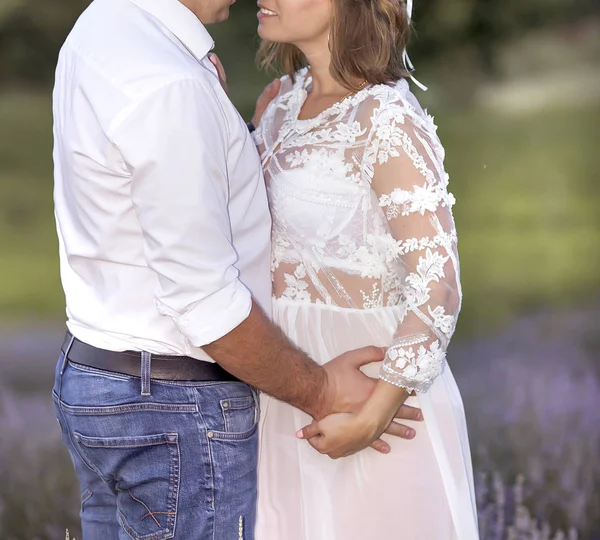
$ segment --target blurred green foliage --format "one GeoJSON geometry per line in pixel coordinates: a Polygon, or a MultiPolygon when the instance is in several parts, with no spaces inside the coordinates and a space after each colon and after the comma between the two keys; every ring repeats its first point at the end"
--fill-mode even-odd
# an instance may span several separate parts
{"type": "MultiPolygon", "coordinates": [[[[534,28],[579,20],[600,12],[600,6],[596,0],[506,0],[416,0],[415,5],[415,17],[418,37],[415,41],[414,55],[418,60],[435,61],[466,48],[472,49],[475,53],[474,57],[487,74],[497,74],[499,69],[496,53],[499,45],[534,28]]],[[[0,82],[21,82],[43,85],[51,82],[57,53],[67,33],[82,10],[89,4],[89,0],[0,0],[0,82]]],[[[221,42],[234,57],[246,58],[253,51],[250,45],[255,38],[256,20],[256,2],[240,1],[232,9],[231,19],[216,31],[216,36],[227,35],[221,42]]]]}
{"type": "MultiPolygon", "coordinates": [[[[431,87],[430,93],[418,95],[435,115],[446,150],[452,189],[457,197],[456,217],[459,231],[465,300],[459,331],[480,331],[528,310],[582,301],[600,292],[600,187],[593,177],[600,165],[595,139],[600,116],[600,104],[597,100],[587,104],[570,99],[523,113],[479,104],[477,100],[481,87],[502,88],[507,77],[524,76],[544,62],[546,67],[558,62],[568,64],[573,57],[592,66],[594,44],[569,55],[562,52],[564,45],[582,39],[578,28],[600,13],[600,4],[590,0],[510,0],[500,3],[489,0],[416,0],[415,19],[418,34],[410,51],[419,68],[418,76],[431,87]]],[[[51,107],[49,90],[58,49],[77,16],[87,6],[87,0],[0,0],[0,97],[0,319],[5,321],[36,317],[44,319],[63,318],[64,302],[58,276],[57,245],[52,214],[51,107]]],[[[210,28],[227,71],[231,98],[246,118],[250,116],[256,97],[273,75],[257,73],[254,61],[256,38],[255,3],[241,1],[232,7],[230,21],[210,28]]],[[[557,81],[564,73],[556,66],[557,81]]]]}
{"type": "MultiPolygon", "coordinates": [[[[595,180],[595,171],[600,170],[600,153],[596,150],[595,136],[600,118],[600,106],[576,109],[566,108],[515,117],[476,108],[454,112],[446,110],[436,116],[447,152],[447,167],[451,176],[451,187],[458,201],[455,211],[459,233],[465,299],[460,327],[475,329],[502,322],[518,313],[550,304],[555,305],[586,299],[600,289],[600,186],[595,180]]],[[[0,100],[0,250],[2,257],[0,272],[0,318],[36,317],[62,317],[63,298],[58,275],[57,246],[52,211],[51,119],[49,97],[37,94],[6,94],[0,100]]]]}

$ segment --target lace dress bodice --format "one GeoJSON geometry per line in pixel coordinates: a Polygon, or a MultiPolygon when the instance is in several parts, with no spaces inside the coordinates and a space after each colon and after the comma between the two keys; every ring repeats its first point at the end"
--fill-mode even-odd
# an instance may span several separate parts
{"type": "Polygon", "coordinates": [[[368,310],[393,308],[399,313],[397,331],[382,366],[381,377],[388,382],[418,392],[425,392],[444,368],[446,349],[454,330],[461,303],[456,233],[451,210],[455,198],[447,191],[448,177],[443,168],[444,153],[432,119],[421,109],[404,80],[394,86],[377,85],[366,88],[327,109],[313,119],[298,120],[299,113],[311,84],[309,72],[304,68],[294,78],[284,77],[279,95],[269,106],[255,134],[265,173],[273,221],[272,256],[273,289],[276,301],[319,304],[336,309],[368,310]]]}

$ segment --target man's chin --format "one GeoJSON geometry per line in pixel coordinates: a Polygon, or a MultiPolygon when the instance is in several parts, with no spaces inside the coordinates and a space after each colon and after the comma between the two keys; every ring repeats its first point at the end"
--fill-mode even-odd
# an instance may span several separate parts
{"type": "Polygon", "coordinates": [[[216,22],[222,22],[226,21],[229,17],[230,13],[230,6],[228,6],[221,11],[219,15],[220,16],[218,21],[216,22]]]}
{"type": "Polygon", "coordinates": [[[230,6],[226,6],[221,10],[218,13],[214,14],[210,21],[206,21],[202,20],[203,24],[213,24],[222,22],[226,21],[229,17],[230,13],[229,14],[230,6]]]}

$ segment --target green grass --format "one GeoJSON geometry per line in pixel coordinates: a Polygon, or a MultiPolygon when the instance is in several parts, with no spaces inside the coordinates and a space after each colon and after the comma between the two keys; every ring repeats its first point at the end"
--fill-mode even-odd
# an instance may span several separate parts
{"type": "MultiPolygon", "coordinates": [[[[484,330],[530,309],[577,303],[595,296],[600,289],[600,185],[595,181],[594,171],[600,170],[600,155],[594,142],[600,115],[600,105],[592,108],[555,110],[518,117],[475,110],[455,112],[435,111],[441,135],[447,150],[447,167],[451,176],[451,185],[458,201],[455,212],[459,233],[465,299],[460,328],[461,332],[484,330]]],[[[58,277],[57,248],[52,207],[51,116],[49,96],[28,94],[0,95],[0,254],[0,318],[6,321],[27,318],[55,319],[64,317],[63,297],[58,277]]],[[[244,88],[235,85],[233,97],[242,95],[244,88]]]]}
{"type": "Polygon", "coordinates": [[[0,317],[4,319],[25,318],[56,318],[62,316],[64,302],[59,280],[57,257],[57,243],[53,217],[52,196],[53,179],[52,172],[52,122],[49,96],[11,94],[0,97],[0,251],[1,255],[0,276],[0,317]]]}
{"type": "Polygon", "coordinates": [[[600,106],[589,109],[550,110],[530,116],[516,117],[473,111],[466,115],[440,115],[440,132],[447,148],[447,167],[451,176],[451,185],[458,201],[455,213],[457,222],[465,298],[461,327],[474,328],[501,322],[514,315],[529,310],[581,302],[594,297],[600,289],[600,191],[594,175],[600,165],[600,156],[593,141],[600,115],[600,106]]]}

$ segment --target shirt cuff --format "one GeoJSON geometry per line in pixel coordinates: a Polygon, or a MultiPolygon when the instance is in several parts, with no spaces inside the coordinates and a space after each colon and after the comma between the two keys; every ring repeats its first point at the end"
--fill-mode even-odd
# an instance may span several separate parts
{"type": "MultiPolygon", "coordinates": [[[[252,306],[252,296],[250,292],[239,280],[235,280],[224,288],[198,302],[183,315],[177,314],[173,318],[178,329],[189,341],[195,347],[201,347],[211,343],[226,335],[238,326],[249,316],[252,306]]],[[[159,303],[158,308],[161,314],[173,316],[169,308],[159,303]]]]}

